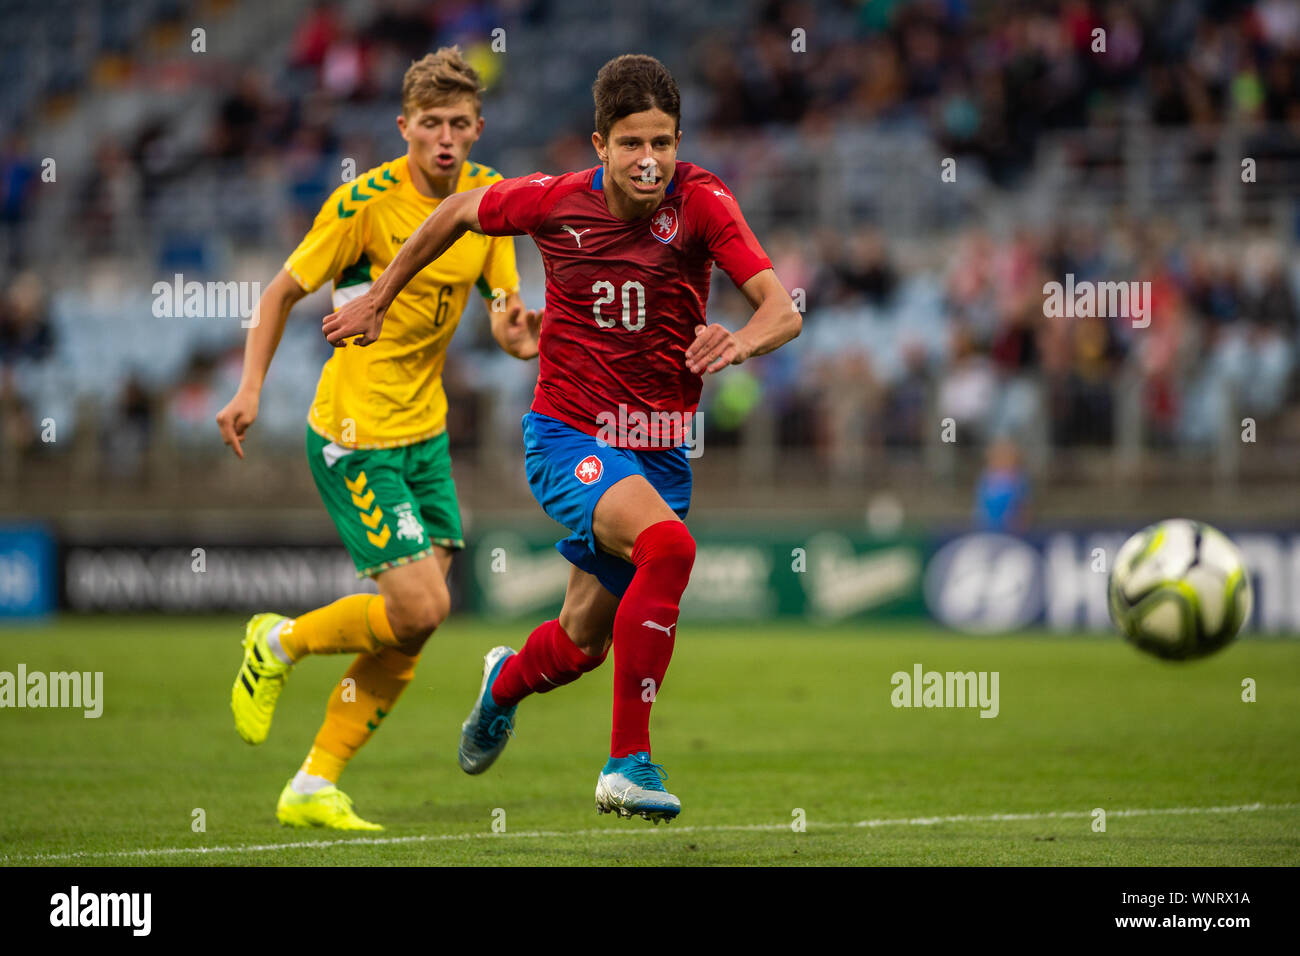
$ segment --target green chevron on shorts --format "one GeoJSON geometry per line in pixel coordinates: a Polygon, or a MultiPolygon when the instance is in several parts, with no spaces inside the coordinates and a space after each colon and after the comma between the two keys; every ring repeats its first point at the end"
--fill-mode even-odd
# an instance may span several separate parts
{"type": "Polygon", "coordinates": [[[306,441],[309,465],[320,495],[361,577],[370,576],[432,554],[435,545],[456,551],[464,547],[459,506],[452,474],[447,433],[409,445],[380,449],[347,449],[322,436],[309,426],[306,441]]]}

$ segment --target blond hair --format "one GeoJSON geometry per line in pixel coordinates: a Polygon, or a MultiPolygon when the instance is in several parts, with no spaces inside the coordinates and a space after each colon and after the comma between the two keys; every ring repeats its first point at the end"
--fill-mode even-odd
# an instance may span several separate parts
{"type": "Polygon", "coordinates": [[[402,108],[405,116],[420,110],[442,105],[464,96],[472,97],[476,113],[481,111],[482,89],[478,73],[463,57],[460,49],[458,45],[442,48],[412,63],[405,74],[402,89],[402,108]]]}

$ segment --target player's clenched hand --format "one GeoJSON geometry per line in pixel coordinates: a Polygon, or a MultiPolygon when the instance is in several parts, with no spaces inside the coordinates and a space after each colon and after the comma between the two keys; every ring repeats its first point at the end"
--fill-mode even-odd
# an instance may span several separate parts
{"type": "Polygon", "coordinates": [[[539,353],[539,339],[542,320],[542,310],[526,309],[521,301],[516,295],[508,308],[503,333],[505,350],[517,358],[526,360],[536,357],[539,353]]]}
{"type": "Polygon", "coordinates": [[[347,340],[356,337],[353,344],[364,346],[371,344],[379,338],[385,314],[376,307],[368,295],[363,295],[345,304],[341,309],[325,317],[322,322],[322,331],[330,344],[337,347],[342,347],[348,344],[347,340]]]}
{"type": "Polygon", "coordinates": [[[241,442],[247,430],[255,421],[258,415],[259,395],[240,392],[216,415],[216,421],[224,442],[231,447],[235,454],[242,459],[244,455],[242,451],[241,442]]]}
{"type": "Polygon", "coordinates": [[[685,356],[687,368],[694,374],[704,374],[716,372],[731,364],[740,364],[750,356],[750,350],[739,337],[719,324],[695,326],[696,338],[686,352],[685,356]]]}

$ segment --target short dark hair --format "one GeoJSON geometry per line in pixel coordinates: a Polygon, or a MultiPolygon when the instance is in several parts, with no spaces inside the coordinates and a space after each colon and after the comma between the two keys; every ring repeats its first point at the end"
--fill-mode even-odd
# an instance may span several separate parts
{"type": "Polygon", "coordinates": [[[657,59],[648,55],[626,54],[610,60],[601,67],[593,85],[596,130],[606,139],[614,123],[620,119],[632,114],[656,108],[673,117],[676,127],[680,130],[680,91],[669,70],[657,59]]]}

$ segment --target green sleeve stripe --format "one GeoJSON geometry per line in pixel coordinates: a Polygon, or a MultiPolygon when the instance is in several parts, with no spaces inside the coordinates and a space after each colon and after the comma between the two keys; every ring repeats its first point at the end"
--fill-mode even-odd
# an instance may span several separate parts
{"type": "Polygon", "coordinates": [[[481,295],[485,298],[489,300],[493,298],[493,291],[485,277],[481,275],[476,281],[475,286],[481,295]]]}
{"type": "Polygon", "coordinates": [[[371,263],[367,255],[363,253],[361,257],[352,265],[344,269],[335,284],[336,288],[343,288],[354,285],[371,282],[371,263]]]}

